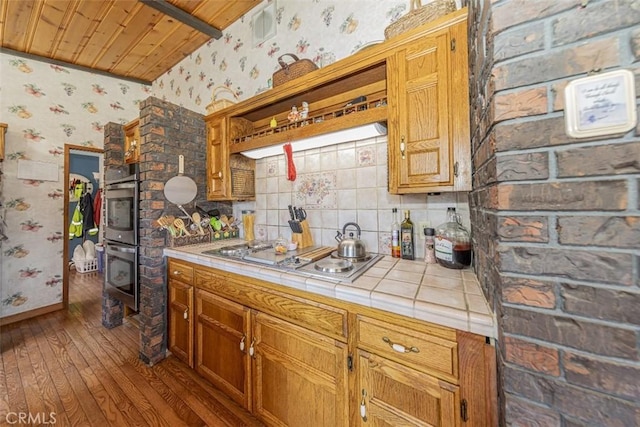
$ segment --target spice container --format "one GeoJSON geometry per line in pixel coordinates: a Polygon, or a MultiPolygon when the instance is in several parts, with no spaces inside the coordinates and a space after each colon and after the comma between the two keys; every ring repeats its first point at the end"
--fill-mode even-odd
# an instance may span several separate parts
{"type": "Polygon", "coordinates": [[[435,236],[435,230],[432,228],[426,227],[428,228],[424,228],[425,242],[425,257],[424,259],[426,264],[433,264],[437,263],[434,246],[435,242],[434,234],[435,236]]]}
{"type": "Polygon", "coordinates": [[[255,239],[254,229],[255,217],[255,211],[251,210],[242,210],[242,219],[244,230],[244,237],[245,241],[251,241],[255,239]]]}

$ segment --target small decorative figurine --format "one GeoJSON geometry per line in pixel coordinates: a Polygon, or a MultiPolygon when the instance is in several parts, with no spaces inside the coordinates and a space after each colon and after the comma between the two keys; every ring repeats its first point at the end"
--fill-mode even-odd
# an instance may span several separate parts
{"type": "Polygon", "coordinates": [[[297,122],[295,121],[299,120],[300,114],[296,106],[292,106],[291,112],[289,113],[287,117],[290,123],[291,122],[297,122]]]}
{"type": "Polygon", "coordinates": [[[308,116],[309,110],[309,106],[307,102],[302,102],[302,105],[300,115],[300,119],[303,120],[307,118],[308,116]]]}
{"type": "Polygon", "coordinates": [[[272,128],[276,128],[277,126],[277,121],[275,117],[273,117],[270,122],[270,127],[272,128]]]}

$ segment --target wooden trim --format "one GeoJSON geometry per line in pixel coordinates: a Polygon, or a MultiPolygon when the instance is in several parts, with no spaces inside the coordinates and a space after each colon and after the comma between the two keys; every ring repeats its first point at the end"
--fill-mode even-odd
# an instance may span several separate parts
{"type": "Polygon", "coordinates": [[[216,39],[220,39],[222,37],[222,33],[220,29],[214,27],[192,15],[164,0],[140,0],[140,2],[159,11],[160,12],[185,24],[198,31],[216,39]]]}
{"type": "Polygon", "coordinates": [[[6,123],[0,123],[0,161],[3,161],[5,156],[5,134],[7,130],[8,126],[6,123]]]}
{"type": "Polygon", "coordinates": [[[27,53],[15,50],[4,47],[0,47],[0,53],[4,53],[20,57],[31,60],[33,60],[47,64],[57,65],[72,69],[105,76],[121,80],[129,81],[135,83],[151,86],[154,81],[140,79],[117,74],[93,68],[67,62],[34,54],[27,53]]]}
{"type": "Polygon", "coordinates": [[[66,307],[62,303],[56,303],[49,306],[42,307],[12,315],[5,317],[0,318],[0,326],[5,326],[17,322],[24,320],[33,318],[52,312],[61,310],[66,307]]]}
{"type": "Polygon", "coordinates": [[[104,153],[104,150],[99,148],[66,144],[64,146],[64,183],[63,192],[64,196],[63,215],[63,227],[62,234],[64,237],[62,264],[63,272],[63,298],[62,302],[64,309],[68,308],[69,298],[69,279],[68,274],[69,270],[68,265],[69,254],[68,243],[68,231],[70,215],[69,208],[69,179],[70,155],[72,150],[99,153],[104,153]]]}

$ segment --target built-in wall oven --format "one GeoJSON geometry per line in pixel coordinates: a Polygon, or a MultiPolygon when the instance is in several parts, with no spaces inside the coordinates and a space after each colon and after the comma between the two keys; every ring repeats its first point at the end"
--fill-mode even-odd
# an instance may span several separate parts
{"type": "Polygon", "coordinates": [[[106,181],[104,191],[105,217],[105,289],[107,294],[137,311],[139,295],[138,272],[139,268],[138,245],[138,216],[139,186],[138,175],[135,173],[131,175],[106,181]]]}

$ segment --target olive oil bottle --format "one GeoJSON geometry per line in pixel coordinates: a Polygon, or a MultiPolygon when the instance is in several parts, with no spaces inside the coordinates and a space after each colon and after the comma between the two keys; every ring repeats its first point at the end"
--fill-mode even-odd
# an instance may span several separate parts
{"type": "Polygon", "coordinates": [[[414,260],[415,258],[414,225],[410,218],[410,211],[406,210],[404,213],[405,217],[400,227],[401,247],[401,258],[403,259],[414,260]]]}

